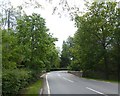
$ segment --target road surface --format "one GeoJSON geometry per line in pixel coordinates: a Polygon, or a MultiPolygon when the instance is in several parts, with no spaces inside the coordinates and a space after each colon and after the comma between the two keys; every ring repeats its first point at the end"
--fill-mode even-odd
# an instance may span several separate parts
{"type": "Polygon", "coordinates": [[[59,94],[82,94],[84,96],[83,94],[92,94],[91,96],[93,96],[93,94],[98,94],[96,95],[99,96],[119,96],[117,95],[118,93],[118,84],[116,83],[112,83],[103,81],[99,81],[90,79],[80,78],[76,76],[66,72],[67,71],[52,71],[54,72],[50,72],[45,75],[45,80],[44,85],[43,94],[54,94],[52,95],[59,94]],[[117,94],[115,95],[112,94],[117,94]],[[110,95],[111,94],[113,95],[110,95]]]}

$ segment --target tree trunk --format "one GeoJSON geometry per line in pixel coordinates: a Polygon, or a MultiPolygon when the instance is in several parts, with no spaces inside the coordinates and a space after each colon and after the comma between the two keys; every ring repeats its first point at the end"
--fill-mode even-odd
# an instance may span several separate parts
{"type": "Polygon", "coordinates": [[[31,28],[31,39],[32,37],[31,44],[31,62],[32,66],[30,66],[34,69],[35,69],[35,65],[33,61],[35,60],[33,60],[34,58],[34,32],[33,34],[34,25],[32,25],[31,28]]]}
{"type": "Polygon", "coordinates": [[[10,28],[10,10],[8,10],[8,31],[10,28]]]}
{"type": "Polygon", "coordinates": [[[109,80],[109,71],[108,64],[107,53],[106,48],[107,47],[103,46],[104,50],[104,59],[105,71],[105,79],[109,80]]]}
{"type": "Polygon", "coordinates": [[[117,55],[117,69],[118,77],[118,81],[120,81],[120,70],[119,72],[120,68],[120,53],[119,55],[120,49],[119,39],[117,45],[117,51],[119,52],[116,53],[117,55]]]}

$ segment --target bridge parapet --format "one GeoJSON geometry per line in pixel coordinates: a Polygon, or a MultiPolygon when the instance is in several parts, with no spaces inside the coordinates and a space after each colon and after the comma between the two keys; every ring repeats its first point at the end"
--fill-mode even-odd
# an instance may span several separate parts
{"type": "Polygon", "coordinates": [[[70,73],[76,76],[81,77],[82,77],[83,73],[83,71],[68,71],[68,73],[70,73]]]}

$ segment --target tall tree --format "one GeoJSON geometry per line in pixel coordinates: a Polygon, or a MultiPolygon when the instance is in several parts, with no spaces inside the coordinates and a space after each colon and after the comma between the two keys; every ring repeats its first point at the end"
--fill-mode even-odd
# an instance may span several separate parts
{"type": "Polygon", "coordinates": [[[2,67],[3,71],[2,74],[2,78],[3,82],[2,83],[3,87],[2,94],[3,92],[3,96],[8,96],[10,93],[17,94],[17,93],[20,89],[25,87],[26,85],[32,81],[36,80],[41,72],[44,70],[50,70],[51,67],[59,67],[59,56],[54,43],[57,39],[53,37],[49,32],[48,34],[48,30],[45,24],[45,20],[38,14],[33,14],[28,16],[26,15],[23,16],[17,20],[17,26],[15,30],[11,29],[10,28],[8,32],[8,29],[1,29],[0,32],[2,32],[2,54],[3,52],[2,58],[3,62],[2,67]]]}
{"type": "MultiPolygon", "coordinates": [[[[77,49],[78,51],[76,57],[77,58],[81,68],[85,70],[99,70],[100,72],[99,68],[106,73],[105,74],[106,79],[109,79],[110,71],[112,67],[111,66],[110,59],[113,58],[113,57],[110,58],[110,53],[113,47],[112,45],[114,41],[115,44],[114,38],[116,38],[115,33],[116,31],[114,30],[118,30],[118,26],[115,25],[118,24],[118,20],[117,19],[116,14],[118,14],[117,4],[116,2],[95,2],[89,7],[88,8],[88,12],[86,13],[82,16],[77,16],[76,19],[76,25],[78,28],[78,29],[74,36],[74,43],[75,48],[73,48],[73,50],[77,49]]],[[[119,33],[116,34],[119,36],[119,33]]],[[[116,67],[118,66],[113,66],[116,67]]]]}
{"type": "Polygon", "coordinates": [[[2,2],[0,5],[1,6],[0,10],[1,8],[0,17],[1,23],[0,21],[1,24],[0,25],[2,29],[14,29],[14,31],[17,24],[17,19],[21,17],[22,13],[22,6],[19,6],[15,8],[12,6],[11,2],[2,2]]]}
{"type": "Polygon", "coordinates": [[[55,45],[53,44],[55,40],[51,35],[47,33],[48,31],[48,30],[45,25],[45,20],[41,17],[39,16],[41,15],[34,14],[31,16],[24,16],[23,19],[18,20],[18,24],[17,28],[18,32],[19,44],[23,46],[22,49],[23,53],[25,57],[24,58],[24,62],[29,62],[31,64],[31,68],[39,68],[38,66],[39,66],[40,65],[44,67],[47,61],[48,61],[46,57],[47,57],[47,55],[51,49],[53,47],[50,47],[55,45]],[[39,65],[37,66],[36,64],[40,64],[39,65]]]}
{"type": "Polygon", "coordinates": [[[65,67],[66,68],[69,64],[70,66],[71,61],[73,58],[72,53],[71,55],[70,49],[73,45],[73,40],[72,39],[74,38],[70,37],[65,41],[63,41],[62,49],[61,56],[61,67],[65,67]]]}

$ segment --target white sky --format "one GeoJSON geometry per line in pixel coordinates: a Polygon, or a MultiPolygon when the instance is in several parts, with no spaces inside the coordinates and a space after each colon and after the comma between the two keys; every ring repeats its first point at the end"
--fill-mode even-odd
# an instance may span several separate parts
{"type": "MultiPolygon", "coordinates": [[[[58,5],[58,4],[60,0],[53,0],[51,4],[46,0],[39,0],[40,4],[42,5],[44,9],[34,9],[33,11],[33,8],[27,8],[26,11],[27,14],[30,14],[34,12],[40,13],[42,16],[46,21],[46,26],[51,30],[48,32],[53,33],[53,36],[59,39],[58,40],[56,43],[56,45],[58,48],[59,46],[61,50],[63,41],[64,40],[66,40],[69,36],[73,36],[76,31],[77,28],[75,28],[74,23],[74,21],[70,21],[70,17],[69,19],[68,16],[62,16],[61,18],[57,15],[56,14],[52,15],[53,9],[54,6],[58,5]]],[[[84,5],[84,0],[67,0],[69,1],[69,5],[74,6],[72,5],[77,5],[81,7],[81,11],[84,5]]],[[[26,0],[10,0],[14,6],[16,6],[20,4],[22,4],[23,1],[28,1],[26,0]]]]}
{"type": "MultiPolygon", "coordinates": [[[[59,39],[58,40],[56,43],[56,45],[58,48],[59,46],[61,50],[62,46],[63,40],[66,40],[69,36],[73,36],[77,29],[76,27],[75,29],[74,22],[75,21],[70,21],[70,17],[69,19],[68,16],[62,16],[60,19],[59,16],[54,14],[55,15],[52,15],[53,9],[54,6],[58,5],[58,4],[60,0],[52,0],[52,1],[51,5],[48,1],[49,0],[38,0],[43,7],[43,9],[38,9],[28,8],[25,10],[27,14],[30,14],[34,12],[39,13],[43,16],[42,17],[46,20],[46,26],[51,30],[48,32],[53,33],[53,36],[59,39]]],[[[80,10],[81,11],[85,9],[83,9],[84,7],[84,0],[67,0],[69,1],[69,5],[74,6],[74,5],[79,6],[80,10]]],[[[27,0],[9,0],[12,2],[13,6],[16,6],[22,4],[23,1],[29,1],[27,0]]],[[[116,0],[118,1],[120,0],[116,0]]]]}

